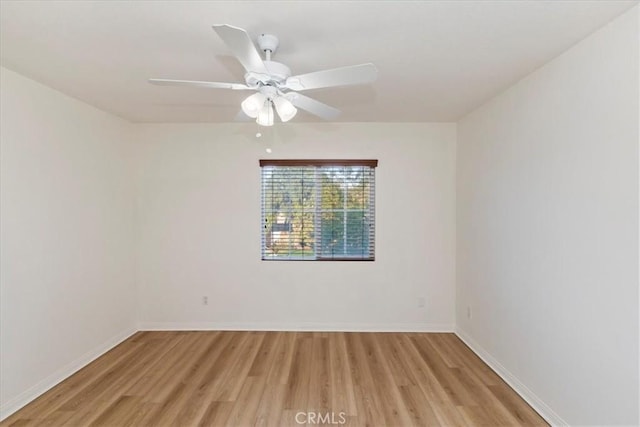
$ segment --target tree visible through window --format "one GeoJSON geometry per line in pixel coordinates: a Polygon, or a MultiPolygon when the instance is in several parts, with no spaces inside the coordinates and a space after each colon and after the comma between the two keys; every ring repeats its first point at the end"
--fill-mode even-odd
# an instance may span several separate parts
{"type": "Polygon", "coordinates": [[[376,160],[261,160],[262,180],[262,260],[374,260],[375,190],[375,174],[376,160]]]}

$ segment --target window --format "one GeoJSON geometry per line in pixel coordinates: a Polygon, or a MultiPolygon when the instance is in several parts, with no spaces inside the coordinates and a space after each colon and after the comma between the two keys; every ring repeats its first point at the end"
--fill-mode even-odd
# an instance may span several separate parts
{"type": "Polygon", "coordinates": [[[375,212],[375,169],[378,160],[261,160],[262,180],[262,260],[374,260],[375,212]]]}

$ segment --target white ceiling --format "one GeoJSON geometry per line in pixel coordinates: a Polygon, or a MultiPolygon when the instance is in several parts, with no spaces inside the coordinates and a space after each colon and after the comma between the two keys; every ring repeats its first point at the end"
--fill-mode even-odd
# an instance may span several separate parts
{"type": "MultiPolygon", "coordinates": [[[[267,31],[280,37],[280,47],[272,59],[287,64],[295,74],[372,61],[379,68],[379,79],[371,85],[308,91],[308,95],[343,110],[338,121],[355,122],[362,121],[405,122],[454,121],[633,6],[638,1],[509,1],[219,1],[215,2],[197,1],[1,1],[0,6],[0,52],[2,65],[106,111],[135,122],[232,122],[247,92],[183,87],[161,87],[148,84],[147,78],[163,78],[243,82],[243,70],[210,26],[222,22],[243,28],[253,35],[267,31]]],[[[316,121],[313,117],[302,112],[293,121],[316,121]]]]}

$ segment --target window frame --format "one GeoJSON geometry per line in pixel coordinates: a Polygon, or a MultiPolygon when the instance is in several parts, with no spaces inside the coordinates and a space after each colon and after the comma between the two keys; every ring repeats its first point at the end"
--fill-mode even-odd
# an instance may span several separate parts
{"type": "MultiPolygon", "coordinates": [[[[329,257],[317,255],[315,246],[314,248],[315,258],[271,258],[265,257],[264,216],[265,218],[264,183],[261,177],[261,200],[260,204],[261,218],[261,261],[341,261],[368,262],[375,261],[375,197],[376,193],[375,186],[375,170],[373,176],[372,198],[369,201],[369,206],[367,210],[372,217],[373,233],[368,233],[369,239],[369,244],[373,246],[370,257],[329,257]]],[[[260,159],[259,163],[261,170],[265,167],[314,167],[318,168],[327,167],[367,167],[371,169],[377,168],[378,164],[378,159],[260,159]]],[[[318,184],[314,179],[314,186],[318,184]]],[[[314,241],[314,246],[319,242],[314,241]]],[[[315,222],[319,221],[316,217],[315,222]]]]}

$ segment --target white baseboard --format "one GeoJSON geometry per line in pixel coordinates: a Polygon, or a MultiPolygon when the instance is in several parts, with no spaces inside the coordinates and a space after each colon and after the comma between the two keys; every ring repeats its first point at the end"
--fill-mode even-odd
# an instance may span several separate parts
{"type": "Polygon", "coordinates": [[[135,328],[129,328],[111,338],[96,348],[89,351],[79,358],[73,361],[42,380],[17,396],[0,405],[0,422],[53,387],[90,363],[137,332],[135,328]]]}
{"type": "Polygon", "coordinates": [[[241,331],[307,331],[330,332],[448,332],[452,333],[455,329],[453,324],[432,324],[410,323],[386,324],[354,323],[332,323],[316,322],[278,323],[246,322],[177,322],[141,322],[138,327],[139,330],[147,331],[160,330],[199,330],[212,331],[216,330],[241,331]]]}
{"type": "Polygon", "coordinates": [[[517,393],[552,426],[566,426],[570,425],[557,414],[541,399],[536,395],[515,376],[500,363],[489,353],[470,337],[471,336],[459,328],[456,328],[455,332],[458,337],[491,368],[517,393]]]}

